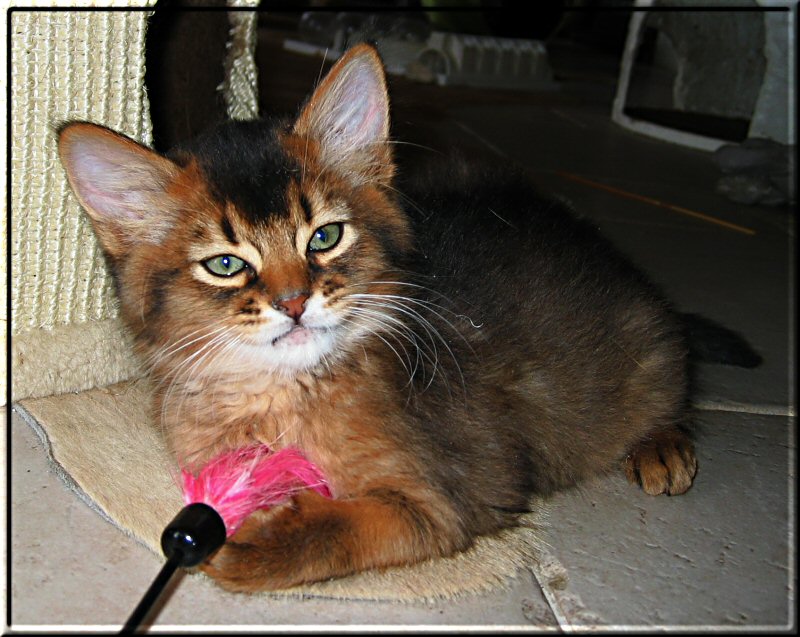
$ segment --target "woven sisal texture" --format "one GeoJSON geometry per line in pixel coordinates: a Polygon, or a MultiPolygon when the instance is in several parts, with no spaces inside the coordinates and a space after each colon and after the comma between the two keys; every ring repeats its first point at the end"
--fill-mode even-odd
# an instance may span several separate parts
{"type": "Polygon", "coordinates": [[[70,191],[57,156],[55,128],[66,120],[79,119],[99,122],[145,143],[152,141],[148,107],[144,91],[144,44],[146,12],[41,12],[31,11],[12,14],[12,110],[11,133],[12,207],[12,317],[14,334],[32,329],[116,316],[109,278],[89,224],[70,191]]]}
{"type": "MultiPolygon", "coordinates": [[[[152,141],[149,109],[144,88],[144,39],[149,11],[14,11],[10,16],[11,113],[10,132],[11,209],[11,336],[33,339],[37,330],[57,330],[67,325],[117,317],[111,281],[89,223],[69,189],[64,172],[58,160],[55,131],[60,124],[75,119],[93,121],[111,127],[144,143],[152,141]]],[[[53,393],[77,388],[61,384],[58,370],[52,370],[55,383],[50,387],[39,387],[37,392],[53,393]]],[[[14,377],[14,398],[31,395],[31,390],[14,377]]],[[[113,382],[120,379],[99,374],[97,382],[113,382]]],[[[19,352],[14,345],[12,365],[19,362],[19,352]]],[[[48,366],[47,358],[35,363],[48,366]]],[[[85,346],[90,349],[95,345],[88,341],[85,346]]]]}
{"type": "Polygon", "coordinates": [[[254,54],[256,42],[257,13],[253,11],[242,11],[243,8],[258,6],[260,0],[228,0],[227,6],[235,10],[229,11],[229,20],[230,26],[228,46],[225,63],[225,79],[222,88],[228,114],[231,119],[242,120],[254,119],[258,117],[258,77],[254,54]]]}

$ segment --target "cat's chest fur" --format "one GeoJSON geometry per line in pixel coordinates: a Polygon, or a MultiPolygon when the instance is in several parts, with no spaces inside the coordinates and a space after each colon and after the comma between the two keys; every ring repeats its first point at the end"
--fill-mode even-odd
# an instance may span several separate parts
{"type": "Polygon", "coordinates": [[[166,396],[161,407],[169,441],[176,455],[188,464],[201,463],[216,451],[225,447],[235,447],[259,442],[278,448],[300,444],[301,438],[317,437],[309,433],[321,430],[322,421],[342,393],[329,379],[322,381],[310,374],[290,378],[267,376],[253,376],[214,381],[184,387],[180,395],[173,398],[166,396]]]}
{"type": "Polygon", "coordinates": [[[398,442],[387,426],[397,407],[380,398],[387,396],[376,379],[366,388],[364,379],[370,372],[359,367],[332,374],[303,373],[290,378],[277,375],[249,376],[184,388],[180,395],[172,398],[167,394],[158,406],[169,447],[182,466],[199,467],[216,454],[226,449],[243,447],[256,443],[266,444],[274,450],[289,447],[301,449],[310,460],[323,467],[334,491],[342,496],[361,487],[361,476],[352,472],[353,463],[365,461],[373,465],[403,463],[414,464],[398,446],[398,442]]]}

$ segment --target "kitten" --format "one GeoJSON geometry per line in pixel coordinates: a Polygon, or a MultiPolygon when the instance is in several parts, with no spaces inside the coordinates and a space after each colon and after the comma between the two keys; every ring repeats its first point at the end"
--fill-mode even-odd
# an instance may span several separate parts
{"type": "Polygon", "coordinates": [[[376,51],[361,44],[344,53],[292,122],[229,122],[164,157],[107,129],[88,123],[69,123],[59,131],[59,152],[74,192],[90,216],[115,281],[123,315],[157,388],[153,414],[179,464],[195,469],[220,451],[261,441],[274,447],[297,446],[327,474],[334,499],[303,491],[288,505],[256,513],[202,568],[230,590],[253,591],[283,588],[375,567],[406,564],[467,549],[476,537],[513,525],[535,495],[545,495],[619,466],[649,494],[686,492],[695,476],[696,460],[687,433],[687,348],[680,320],[650,282],[588,224],[534,191],[521,173],[508,168],[488,169],[455,162],[396,189],[385,75],[376,51]]]}

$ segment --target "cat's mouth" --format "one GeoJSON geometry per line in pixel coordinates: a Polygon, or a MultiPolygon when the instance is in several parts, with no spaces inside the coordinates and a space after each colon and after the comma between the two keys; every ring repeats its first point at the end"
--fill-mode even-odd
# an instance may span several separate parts
{"type": "Polygon", "coordinates": [[[301,325],[296,325],[291,328],[281,335],[273,339],[271,343],[274,346],[279,343],[283,343],[287,345],[301,345],[306,343],[313,339],[316,332],[324,331],[319,328],[315,328],[301,325]]]}
{"type": "Polygon", "coordinates": [[[336,349],[337,340],[334,327],[300,325],[285,326],[281,332],[274,331],[270,334],[266,330],[242,337],[239,364],[244,365],[248,360],[260,370],[266,369],[283,373],[288,373],[310,368],[318,364],[320,360],[336,349]]]}
{"type": "Polygon", "coordinates": [[[286,322],[281,326],[265,326],[255,334],[243,335],[242,361],[250,360],[261,369],[269,369],[283,373],[289,373],[316,366],[322,358],[327,356],[337,349],[337,324],[320,324],[316,322],[310,325],[303,321],[298,324],[286,322]]]}

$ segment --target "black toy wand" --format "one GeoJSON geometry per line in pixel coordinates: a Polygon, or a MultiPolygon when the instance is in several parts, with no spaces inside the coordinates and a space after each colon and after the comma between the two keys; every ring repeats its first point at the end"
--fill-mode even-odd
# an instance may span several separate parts
{"type": "Polygon", "coordinates": [[[133,634],[140,626],[152,609],[176,571],[179,567],[190,568],[200,564],[222,546],[226,539],[226,526],[220,514],[209,505],[199,502],[185,506],[165,528],[161,536],[161,548],[168,559],[121,630],[121,634],[133,634]]]}
{"type": "Polygon", "coordinates": [[[200,564],[220,548],[253,511],[285,503],[296,491],[311,488],[327,498],[332,496],[321,471],[297,450],[289,447],[273,452],[267,445],[254,445],[246,448],[228,451],[216,457],[203,467],[197,475],[185,470],[181,472],[184,500],[187,504],[164,529],[159,542],[167,560],[122,629],[121,633],[130,634],[138,629],[179,567],[190,568],[200,564]]]}

